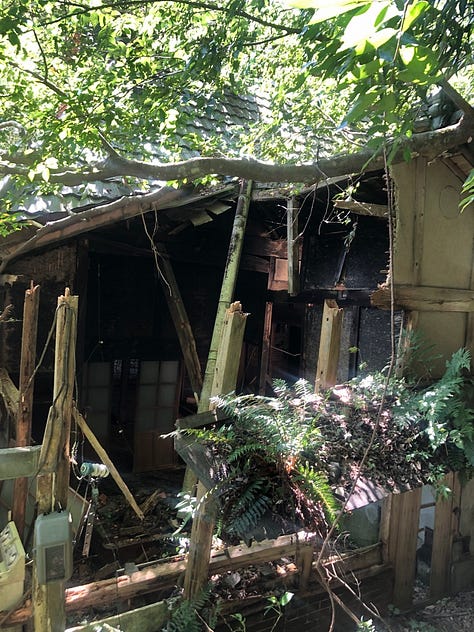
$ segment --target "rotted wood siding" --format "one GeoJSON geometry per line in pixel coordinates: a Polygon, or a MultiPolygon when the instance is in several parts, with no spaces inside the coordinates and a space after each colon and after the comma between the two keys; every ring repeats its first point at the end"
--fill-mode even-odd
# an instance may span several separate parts
{"type": "MultiPolygon", "coordinates": [[[[397,198],[397,218],[395,233],[394,278],[397,285],[429,286],[442,288],[473,289],[474,275],[474,214],[469,207],[463,214],[458,210],[462,181],[441,161],[430,164],[419,158],[414,163],[397,165],[392,168],[397,198]]],[[[459,348],[468,345],[473,353],[472,317],[465,313],[441,312],[419,312],[417,330],[427,343],[436,345],[435,351],[442,356],[435,367],[435,375],[443,372],[446,359],[459,348]]]]}

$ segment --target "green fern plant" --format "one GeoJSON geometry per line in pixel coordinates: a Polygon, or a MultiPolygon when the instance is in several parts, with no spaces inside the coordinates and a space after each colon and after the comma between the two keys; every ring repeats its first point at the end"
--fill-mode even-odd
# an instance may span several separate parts
{"type": "Polygon", "coordinates": [[[217,499],[221,508],[219,523],[222,533],[245,540],[257,525],[264,519],[268,522],[273,518],[281,522],[299,523],[325,533],[335,516],[336,504],[332,491],[324,475],[306,463],[305,455],[308,450],[317,451],[323,439],[316,423],[318,417],[314,391],[306,381],[300,380],[291,388],[282,381],[274,382],[276,397],[266,397],[255,395],[228,396],[216,398],[213,403],[232,419],[232,423],[216,428],[186,430],[187,434],[206,443],[221,463],[213,469],[217,480],[211,492],[217,499]]]}
{"type": "Polygon", "coordinates": [[[194,599],[188,599],[176,598],[169,600],[171,614],[166,626],[162,628],[162,632],[200,632],[214,628],[217,617],[218,607],[210,603],[211,590],[211,586],[207,585],[194,599]]]}

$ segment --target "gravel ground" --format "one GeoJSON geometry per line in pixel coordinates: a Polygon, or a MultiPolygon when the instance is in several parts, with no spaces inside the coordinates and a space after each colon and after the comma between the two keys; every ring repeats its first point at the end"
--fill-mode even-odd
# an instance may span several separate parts
{"type": "Polygon", "coordinates": [[[473,591],[460,593],[452,598],[446,598],[439,601],[422,609],[414,611],[409,616],[399,617],[392,617],[388,622],[393,632],[474,632],[474,589],[473,591]]]}

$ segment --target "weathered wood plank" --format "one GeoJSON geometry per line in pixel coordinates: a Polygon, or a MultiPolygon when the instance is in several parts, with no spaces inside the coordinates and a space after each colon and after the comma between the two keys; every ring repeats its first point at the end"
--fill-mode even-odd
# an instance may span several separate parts
{"type": "Polygon", "coordinates": [[[235,390],[237,382],[244,332],[248,314],[243,312],[241,304],[237,301],[232,304],[226,312],[224,320],[221,339],[216,361],[214,379],[212,391],[212,396],[220,394],[227,394],[235,390]]]}
{"type": "MultiPolygon", "coordinates": [[[[20,368],[19,406],[16,421],[16,430],[15,441],[17,448],[31,445],[31,431],[33,407],[34,381],[34,372],[36,360],[36,349],[39,307],[40,287],[34,285],[32,280],[30,288],[26,290],[24,301],[22,336],[20,368]]],[[[21,539],[23,540],[25,524],[25,519],[28,490],[28,477],[16,478],[14,485],[12,516],[21,539]]]]}
{"type": "Polygon", "coordinates": [[[15,479],[21,477],[30,477],[36,475],[38,471],[39,461],[41,446],[27,446],[25,447],[5,448],[0,450],[0,480],[15,479]]]}
{"type": "MultiPolygon", "coordinates": [[[[36,496],[38,514],[51,512],[59,507],[66,508],[68,500],[70,470],[69,447],[73,400],[73,392],[75,384],[75,359],[78,307],[78,296],[72,296],[67,287],[63,296],[58,297],[56,316],[55,366],[53,390],[53,401],[46,425],[40,457],[40,474],[37,479],[36,496]]],[[[35,630],[47,630],[51,632],[63,632],[66,622],[63,581],[51,582],[47,584],[39,584],[35,565],[34,564],[32,592],[34,623],[35,630]]]]}
{"type": "Polygon", "coordinates": [[[430,597],[437,599],[448,594],[450,589],[453,538],[455,534],[455,528],[453,510],[455,506],[459,507],[460,493],[457,477],[454,473],[450,473],[443,479],[443,484],[447,486],[453,492],[446,498],[441,497],[436,501],[430,579],[430,597]]]}
{"type": "MultiPolygon", "coordinates": [[[[466,312],[470,313],[474,312],[474,290],[420,286],[395,286],[394,290],[395,308],[409,310],[444,312],[466,312]]],[[[383,309],[390,309],[390,291],[388,287],[381,287],[372,293],[370,297],[372,307],[383,309]]]]}
{"type": "Polygon", "coordinates": [[[389,556],[394,568],[395,576],[393,602],[396,607],[403,609],[410,607],[412,602],[416,565],[416,552],[419,518],[419,512],[421,500],[421,487],[410,492],[393,495],[391,500],[390,539],[388,546],[389,556]]]}

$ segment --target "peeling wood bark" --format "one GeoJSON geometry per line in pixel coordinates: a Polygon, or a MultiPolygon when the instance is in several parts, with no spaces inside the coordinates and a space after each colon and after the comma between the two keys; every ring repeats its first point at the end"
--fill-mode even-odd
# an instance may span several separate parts
{"type": "MultiPolygon", "coordinates": [[[[22,337],[20,369],[19,404],[16,422],[16,447],[24,447],[31,444],[31,431],[33,404],[34,382],[34,374],[36,358],[36,349],[39,307],[40,290],[39,286],[35,286],[31,280],[30,288],[26,290],[24,302],[22,337]]],[[[23,541],[28,490],[28,481],[26,477],[16,478],[14,485],[12,515],[20,537],[23,541]]]]}
{"type": "MultiPolygon", "coordinates": [[[[395,298],[395,309],[403,309],[413,311],[462,312],[466,312],[470,313],[474,312],[474,290],[436,287],[418,286],[395,286],[394,290],[395,298]]],[[[381,287],[371,294],[371,306],[382,309],[390,309],[390,291],[388,287],[381,287]]]]}

